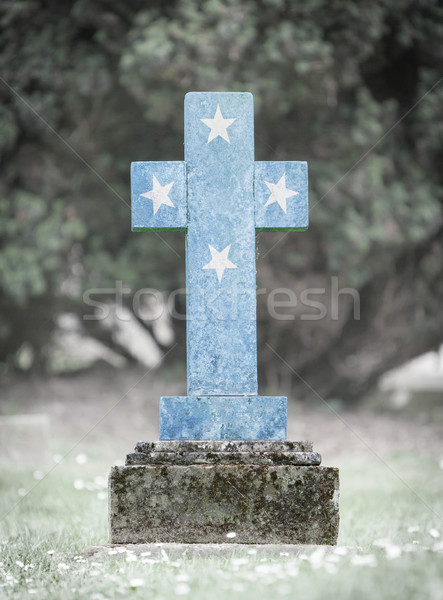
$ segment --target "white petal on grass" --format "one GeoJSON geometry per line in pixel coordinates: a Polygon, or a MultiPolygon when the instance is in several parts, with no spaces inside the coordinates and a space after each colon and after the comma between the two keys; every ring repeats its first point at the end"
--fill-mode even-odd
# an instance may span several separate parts
{"type": "Polygon", "coordinates": [[[17,492],[20,497],[24,497],[25,496],[27,492],[26,493],[26,489],[22,488],[19,488],[17,491],[17,492]]]}
{"type": "Polygon", "coordinates": [[[246,557],[238,557],[232,559],[232,564],[234,564],[240,566],[249,564],[249,559],[246,557]]]}
{"type": "Polygon", "coordinates": [[[322,566],[324,562],[325,553],[325,549],[321,547],[318,547],[308,558],[308,559],[310,563],[313,568],[318,568],[322,566]]]}
{"type": "Polygon", "coordinates": [[[354,566],[368,566],[373,567],[377,566],[377,561],[375,555],[371,554],[367,554],[369,555],[354,555],[351,559],[351,564],[354,566]]]}
{"type": "Polygon", "coordinates": [[[76,455],[75,460],[77,464],[82,465],[86,464],[88,461],[88,457],[87,455],[83,453],[80,453],[76,455]]]}
{"type": "Polygon", "coordinates": [[[271,562],[269,563],[263,563],[255,566],[255,573],[260,577],[262,582],[266,584],[274,583],[278,579],[283,579],[286,575],[284,567],[284,563],[278,562],[271,562]]]}
{"type": "Polygon", "coordinates": [[[65,563],[62,562],[57,565],[59,571],[64,571],[69,570],[70,566],[65,563]]]}
{"type": "Polygon", "coordinates": [[[126,547],[121,547],[117,548],[118,553],[125,553],[127,551],[126,547]]]}
{"type": "Polygon", "coordinates": [[[161,562],[158,560],[146,557],[145,557],[141,559],[142,564],[157,564],[161,562]]]}
{"type": "Polygon", "coordinates": [[[338,571],[338,567],[334,564],[330,563],[325,563],[324,567],[325,567],[326,572],[331,575],[335,575],[338,571]]]}
{"type": "Polygon", "coordinates": [[[162,558],[165,562],[169,562],[169,557],[163,548],[161,548],[161,554],[162,558]]]}
{"type": "Polygon", "coordinates": [[[21,568],[23,568],[25,566],[23,562],[19,560],[15,561],[15,564],[21,568]]]}
{"type": "Polygon", "coordinates": [[[417,525],[411,525],[413,526],[409,526],[407,530],[409,534],[410,533],[415,533],[419,531],[420,527],[417,525]]]}
{"type": "Polygon", "coordinates": [[[132,588],[144,587],[145,583],[144,579],[140,578],[135,578],[130,580],[129,585],[132,588]]]}
{"type": "Polygon", "coordinates": [[[57,453],[53,455],[53,459],[54,463],[58,464],[62,462],[63,458],[63,456],[62,455],[57,453]]]}
{"type": "Polygon", "coordinates": [[[170,564],[172,567],[181,567],[183,563],[182,562],[181,560],[176,560],[178,561],[171,561],[170,564]]]}
{"type": "Polygon", "coordinates": [[[443,457],[441,460],[440,458],[439,465],[440,469],[442,469],[443,471],[443,457]]]}
{"type": "Polygon", "coordinates": [[[140,554],[141,557],[151,556],[151,552],[149,551],[145,551],[140,554]]]}
{"type": "Polygon", "coordinates": [[[189,585],[185,583],[180,583],[180,584],[176,586],[175,591],[176,595],[185,595],[189,594],[190,590],[191,589],[189,585]]]}
{"type": "Polygon", "coordinates": [[[235,538],[237,534],[235,533],[237,532],[230,532],[226,534],[226,538],[231,539],[235,538]]]}
{"type": "Polygon", "coordinates": [[[40,470],[35,470],[33,474],[34,479],[38,480],[42,480],[44,476],[44,472],[40,470]]]}
{"type": "Polygon", "coordinates": [[[135,562],[137,561],[137,557],[136,555],[131,553],[126,555],[126,562],[135,562]]]}
{"type": "Polygon", "coordinates": [[[49,555],[53,555],[55,552],[55,550],[51,550],[53,549],[47,551],[48,556],[49,555]]]}
{"type": "Polygon", "coordinates": [[[335,554],[328,554],[325,558],[325,560],[329,563],[338,563],[340,560],[340,556],[335,554]]]}
{"type": "Polygon", "coordinates": [[[393,544],[391,542],[390,540],[385,538],[386,539],[380,539],[376,540],[373,542],[373,546],[379,547],[381,548],[385,548],[393,544]]]}
{"type": "Polygon", "coordinates": [[[108,552],[108,555],[114,555],[118,554],[118,550],[114,549],[110,549],[108,552]]]}
{"type": "Polygon", "coordinates": [[[338,546],[333,549],[333,553],[336,555],[341,556],[346,556],[348,553],[348,549],[345,547],[338,546]]]}
{"type": "Polygon", "coordinates": [[[438,538],[440,537],[440,533],[437,529],[433,528],[432,527],[429,531],[429,535],[434,538],[438,538]]]}
{"type": "Polygon", "coordinates": [[[254,567],[254,571],[258,574],[268,574],[271,570],[272,572],[272,565],[266,564],[259,564],[254,567]]]}
{"type": "Polygon", "coordinates": [[[290,577],[297,577],[299,574],[299,570],[298,565],[296,561],[292,561],[286,565],[286,575],[290,577]]]}
{"type": "Polygon", "coordinates": [[[13,577],[12,574],[8,573],[5,575],[5,579],[9,586],[10,584],[11,586],[18,582],[18,580],[13,577]]]}
{"type": "Polygon", "coordinates": [[[255,549],[251,549],[246,552],[250,555],[255,555],[257,554],[257,550],[255,549]]]}
{"type": "Polygon", "coordinates": [[[394,545],[390,545],[385,547],[386,557],[388,560],[392,560],[397,558],[401,556],[402,552],[402,548],[398,546],[394,545]]]}
{"type": "Polygon", "coordinates": [[[75,489],[78,490],[83,490],[85,486],[85,482],[84,481],[80,479],[76,479],[73,484],[75,489]]]}
{"type": "Polygon", "coordinates": [[[30,589],[32,588],[28,589],[28,593],[32,595],[37,593],[38,592],[34,589],[30,589]]]}
{"type": "Polygon", "coordinates": [[[104,491],[99,491],[97,494],[97,498],[100,500],[106,500],[108,497],[108,493],[104,491]]]}
{"type": "Polygon", "coordinates": [[[190,578],[188,574],[186,573],[178,573],[175,578],[177,582],[188,582],[190,578]]]}

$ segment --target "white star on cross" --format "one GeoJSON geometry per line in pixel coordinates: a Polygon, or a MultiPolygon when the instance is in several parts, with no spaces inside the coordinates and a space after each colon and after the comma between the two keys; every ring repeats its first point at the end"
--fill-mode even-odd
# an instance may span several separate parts
{"type": "Polygon", "coordinates": [[[204,269],[213,269],[216,271],[219,282],[220,283],[222,279],[225,269],[235,269],[238,267],[232,263],[228,258],[228,254],[231,247],[231,243],[221,251],[217,251],[214,247],[208,244],[212,259],[209,263],[202,267],[204,269]]]}
{"type": "Polygon", "coordinates": [[[218,105],[213,119],[200,119],[205,125],[211,129],[207,142],[208,143],[219,136],[229,143],[230,143],[229,134],[228,136],[227,128],[233,124],[236,118],[227,119],[223,118],[219,105],[218,105]]]}
{"type": "Polygon", "coordinates": [[[285,172],[280,179],[276,184],[265,181],[265,183],[271,192],[271,193],[265,205],[266,206],[277,202],[285,213],[287,212],[286,199],[299,194],[300,193],[286,188],[285,172]]]}
{"type": "Polygon", "coordinates": [[[162,204],[163,204],[176,208],[169,197],[169,193],[171,189],[175,182],[171,182],[163,186],[159,182],[155,176],[153,176],[153,189],[140,195],[153,201],[153,214],[155,215],[159,209],[162,204]]]}

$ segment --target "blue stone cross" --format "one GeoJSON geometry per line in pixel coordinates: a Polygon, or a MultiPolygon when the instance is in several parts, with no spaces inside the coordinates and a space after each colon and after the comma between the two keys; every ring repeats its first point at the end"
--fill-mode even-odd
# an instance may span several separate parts
{"type": "Polygon", "coordinates": [[[185,162],[133,162],[131,168],[132,190],[132,231],[154,231],[173,230],[186,232],[187,338],[187,397],[163,397],[160,401],[160,440],[286,440],[287,398],[258,396],[257,372],[255,231],[300,231],[308,228],[307,162],[254,162],[253,98],[250,93],[222,93],[190,92],[185,97],[185,162]]]}

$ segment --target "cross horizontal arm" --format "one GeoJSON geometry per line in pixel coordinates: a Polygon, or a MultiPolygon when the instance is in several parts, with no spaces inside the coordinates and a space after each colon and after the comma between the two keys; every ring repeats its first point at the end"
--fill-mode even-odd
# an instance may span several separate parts
{"type": "Polygon", "coordinates": [[[254,171],[255,228],[259,231],[302,231],[307,229],[309,222],[308,199],[308,182],[307,163],[303,161],[295,161],[267,162],[255,162],[254,171]]]}
{"type": "Polygon", "coordinates": [[[163,231],[167,230],[186,231],[187,227],[187,205],[186,174],[185,161],[169,161],[167,162],[132,162],[131,167],[132,214],[132,231],[163,231]]]}

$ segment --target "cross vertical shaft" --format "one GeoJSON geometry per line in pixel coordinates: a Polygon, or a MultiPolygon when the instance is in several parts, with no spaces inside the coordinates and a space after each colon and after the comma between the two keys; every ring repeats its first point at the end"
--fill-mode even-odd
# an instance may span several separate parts
{"type": "Polygon", "coordinates": [[[185,159],[187,170],[188,210],[188,225],[186,246],[188,395],[238,395],[257,394],[256,324],[255,242],[254,202],[253,191],[254,147],[253,124],[253,103],[251,93],[213,93],[209,104],[207,94],[191,93],[185,97],[185,159]],[[211,247],[217,254],[229,247],[227,259],[233,266],[229,267],[219,276],[216,270],[201,268],[211,260],[211,247]],[[234,121],[225,129],[229,142],[220,135],[210,140],[213,129],[204,123],[213,120],[215,104],[225,122],[234,121]]]}

